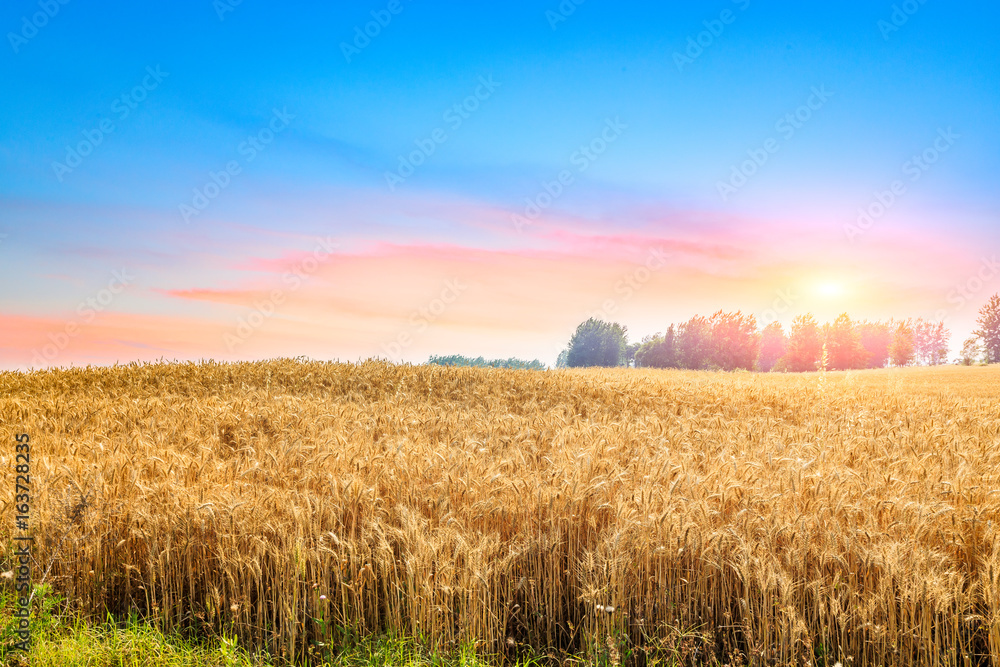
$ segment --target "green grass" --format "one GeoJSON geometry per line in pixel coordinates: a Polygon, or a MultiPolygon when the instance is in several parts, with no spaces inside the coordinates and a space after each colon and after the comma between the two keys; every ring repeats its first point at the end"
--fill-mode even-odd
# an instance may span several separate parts
{"type": "MultiPolygon", "coordinates": [[[[111,619],[99,624],[87,623],[69,612],[62,599],[52,594],[47,586],[37,586],[31,610],[32,647],[29,654],[11,650],[12,644],[18,640],[14,633],[18,621],[12,616],[16,608],[16,598],[8,585],[0,593],[0,665],[10,667],[185,667],[279,667],[267,658],[253,655],[226,637],[194,641],[172,634],[166,634],[134,617],[121,624],[111,619]]],[[[313,662],[314,667],[487,667],[498,664],[467,646],[446,657],[423,650],[415,640],[391,636],[352,639],[340,648],[326,653],[325,660],[313,662]]],[[[529,658],[511,667],[532,667],[540,663],[529,658]]]]}
{"type": "Polygon", "coordinates": [[[31,608],[31,625],[32,643],[30,653],[26,654],[11,648],[18,639],[15,634],[17,619],[12,615],[17,607],[13,590],[0,590],[0,665],[45,667],[270,667],[268,662],[254,659],[233,642],[222,638],[210,643],[188,641],[178,636],[167,635],[134,618],[121,625],[110,620],[100,624],[88,624],[78,617],[68,612],[61,598],[52,594],[49,586],[36,586],[31,608]]]}

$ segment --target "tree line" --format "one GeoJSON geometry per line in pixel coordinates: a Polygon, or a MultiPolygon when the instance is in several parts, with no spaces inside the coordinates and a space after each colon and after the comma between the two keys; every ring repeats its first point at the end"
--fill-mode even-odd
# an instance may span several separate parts
{"type": "MultiPolygon", "coordinates": [[[[942,323],[916,319],[877,321],[855,321],[845,312],[832,321],[820,325],[811,314],[796,316],[787,332],[779,322],[771,322],[760,331],[754,315],[719,311],[709,317],[695,316],[683,323],[669,325],[665,332],[643,338],[639,343],[629,343],[625,326],[592,318],[580,324],[557,361],[557,367],[624,366],[705,370],[789,371],[838,370],[880,368],[888,366],[935,365],[947,363],[951,333],[942,323]]],[[[980,309],[977,330],[964,344],[957,363],[1000,363],[1000,295],[995,295],[980,309]]]]}
{"type": "Polygon", "coordinates": [[[537,359],[529,361],[515,358],[486,360],[481,356],[474,358],[458,355],[452,355],[442,356],[432,355],[427,363],[433,365],[479,367],[537,370],[546,370],[546,365],[537,359]]]}

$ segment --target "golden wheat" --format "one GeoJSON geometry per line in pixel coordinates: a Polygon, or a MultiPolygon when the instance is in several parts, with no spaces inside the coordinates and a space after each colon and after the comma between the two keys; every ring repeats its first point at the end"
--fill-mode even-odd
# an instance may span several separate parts
{"type": "Polygon", "coordinates": [[[1000,665],[1000,368],[943,368],[794,375],[606,370],[539,372],[277,360],[250,364],[167,364],[0,374],[3,466],[12,471],[15,432],[31,434],[37,573],[51,565],[49,579],[84,611],[99,615],[137,610],[165,626],[228,631],[290,659],[304,657],[312,641],[331,639],[332,628],[402,632],[444,649],[468,640],[501,652],[520,645],[604,653],[615,664],[621,648],[668,646],[685,661],[708,651],[754,664],[801,663],[819,656],[857,665],[1000,665]],[[704,644],[692,644],[690,628],[698,628],[704,644]]]}

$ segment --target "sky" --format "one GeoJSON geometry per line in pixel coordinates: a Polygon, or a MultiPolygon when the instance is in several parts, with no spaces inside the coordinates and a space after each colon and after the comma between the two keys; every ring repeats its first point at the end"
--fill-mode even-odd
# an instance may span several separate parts
{"type": "Polygon", "coordinates": [[[341,3],[216,0],[82,3],[69,0],[10,0],[0,10],[0,369],[20,369],[158,360],[244,360],[296,356],[353,361],[375,357],[419,364],[434,354],[536,359],[552,364],[577,325],[591,316],[621,322],[635,341],[696,315],[734,309],[786,325],[808,311],[824,322],[846,311],[855,319],[921,318],[945,321],[957,352],[984,302],[1000,289],[1000,47],[997,3],[925,0],[816,3],[722,0],[688,3],[547,0],[476,4],[427,0],[357,0],[341,3]]]}

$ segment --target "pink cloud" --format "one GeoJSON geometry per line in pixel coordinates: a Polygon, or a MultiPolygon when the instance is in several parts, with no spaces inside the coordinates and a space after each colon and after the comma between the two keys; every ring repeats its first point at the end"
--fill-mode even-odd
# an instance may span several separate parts
{"type": "MultiPolygon", "coordinates": [[[[316,239],[304,234],[269,235],[274,252],[262,252],[263,242],[236,247],[229,255],[222,244],[200,256],[203,264],[217,269],[210,278],[162,267],[154,279],[160,284],[148,291],[170,298],[172,316],[108,311],[75,333],[53,363],[92,363],[143,358],[252,358],[306,354],[319,357],[362,358],[398,348],[402,358],[416,361],[432,353],[543,356],[564,344],[576,323],[597,312],[630,325],[635,338],[697,313],[708,314],[720,308],[759,313],[768,308],[780,290],[797,289],[801,294],[792,311],[814,310],[821,318],[845,309],[859,317],[924,315],[943,301],[950,282],[971,274],[978,265],[977,251],[946,236],[884,224],[850,244],[836,225],[779,218],[763,221],[754,218],[647,207],[635,214],[632,229],[607,234],[593,219],[551,214],[518,236],[505,209],[466,201],[411,197],[381,208],[416,217],[436,216],[493,233],[473,242],[404,243],[375,237],[350,239],[321,262],[310,249],[316,239]],[[843,301],[824,301],[807,291],[817,281],[837,281],[849,288],[843,301]],[[234,348],[224,341],[255,313],[267,313],[234,348]],[[668,264],[652,271],[645,266],[654,248],[669,254],[668,264]],[[463,286],[446,304],[448,284],[463,286]]],[[[66,330],[64,318],[0,315],[0,364],[23,365],[66,330]]],[[[372,207],[354,202],[342,215],[373,216],[372,207]]]]}

